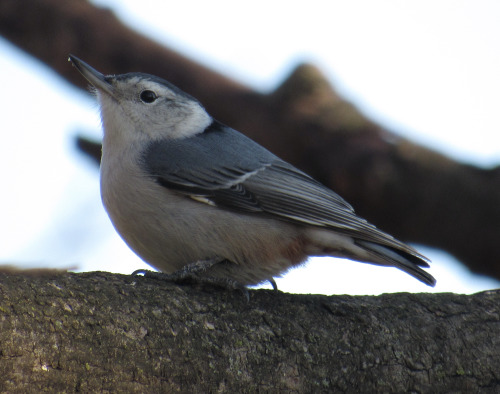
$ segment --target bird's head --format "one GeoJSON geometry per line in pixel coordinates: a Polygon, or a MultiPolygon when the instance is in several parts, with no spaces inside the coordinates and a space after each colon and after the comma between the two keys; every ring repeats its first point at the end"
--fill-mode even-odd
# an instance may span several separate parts
{"type": "Polygon", "coordinates": [[[178,139],[190,137],[203,131],[212,121],[211,117],[197,100],[170,83],[158,77],[143,73],[131,73],[116,75],[103,75],[86,63],[74,56],[70,55],[69,59],[82,75],[92,84],[99,102],[100,106],[105,138],[117,139],[132,142],[138,140],[178,139]]]}

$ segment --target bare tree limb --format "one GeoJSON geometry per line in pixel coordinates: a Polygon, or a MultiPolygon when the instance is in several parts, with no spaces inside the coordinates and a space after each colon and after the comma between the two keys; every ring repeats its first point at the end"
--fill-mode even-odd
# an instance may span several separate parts
{"type": "Polygon", "coordinates": [[[104,273],[66,274],[40,271],[34,274],[4,271],[0,273],[0,391],[5,392],[175,392],[437,392],[468,392],[497,393],[500,388],[500,292],[486,292],[471,296],[447,294],[394,294],[371,297],[292,295],[264,290],[252,291],[249,304],[240,293],[205,287],[180,286],[143,278],[104,273]]]}
{"type": "MultiPolygon", "coordinates": [[[[445,249],[467,264],[474,271],[500,278],[499,249],[497,245],[500,234],[500,168],[488,170],[462,164],[396,136],[366,118],[355,108],[337,95],[320,73],[312,66],[302,65],[274,93],[263,95],[191,61],[127,28],[110,11],[98,8],[85,1],[67,1],[49,0],[37,2],[18,0],[5,0],[0,3],[0,34],[47,64],[69,81],[83,87],[85,81],[65,62],[70,51],[104,72],[144,71],[164,77],[201,100],[215,117],[252,137],[283,158],[293,163],[335,190],[354,205],[358,212],[381,228],[405,240],[445,249]]],[[[99,148],[82,140],[87,152],[98,154],[99,148]]]]}

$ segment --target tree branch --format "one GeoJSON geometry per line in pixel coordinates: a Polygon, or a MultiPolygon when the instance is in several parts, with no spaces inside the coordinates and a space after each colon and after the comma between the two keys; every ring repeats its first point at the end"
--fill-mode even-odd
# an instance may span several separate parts
{"type": "Polygon", "coordinates": [[[205,287],[179,286],[166,282],[107,273],[71,274],[39,271],[34,273],[3,270],[0,275],[0,390],[4,392],[37,391],[64,392],[80,391],[147,392],[454,392],[498,392],[500,381],[499,291],[482,293],[470,296],[447,294],[391,294],[373,297],[293,295],[263,290],[251,291],[250,303],[246,303],[242,293],[205,287]]]}
{"type": "MultiPolygon", "coordinates": [[[[49,0],[38,2],[15,0],[4,0],[0,5],[0,34],[53,68],[69,81],[84,88],[85,82],[67,63],[67,56],[71,51],[103,72],[118,73],[130,71],[144,71],[164,77],[201,100],[210,112],[218,119],[245,133],[335,190],[354,205],[358,212],[381,228],[405,240],[445,249],[477,272],[500,278],[499,250],[497,244],[500,234],[500,168],[486,170],[463,164],[398,137],[363,116],[357,109],[337,95],[321,74],[312,66],[302,65],[273,93],[265,96],[189,60],[127,28],[110,11],[98,8],[85,1],[68,1],[49,0]]],[[[99,155],[100,148],[81,139],[86,151],[99,155]]]]}

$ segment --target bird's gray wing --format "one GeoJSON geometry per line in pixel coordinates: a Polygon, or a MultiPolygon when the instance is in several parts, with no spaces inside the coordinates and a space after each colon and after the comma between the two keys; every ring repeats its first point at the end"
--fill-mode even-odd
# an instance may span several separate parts
{"type": "Polygon", "coordinates": [[[285,220],[316,226],[333,228],[363,241],[372,242],[403,251],[415,257],[412,261],[416,264],[426,267],[425,258],[403,243],[386,234],[356,215],[352,207],[338,195],[309,176],[271,153],[253,141],[227,126],[215,122],[206,131],[191,138],[152,142],[143,155],[143,160],[146,171],[162,185],[170,189],[196,197],[202,197],[220,207],[251,213],[266,213],[285,220]]]}
{"type": "Polygon", "coordinates": [[[142,164],[146,172],[164,186],[182,193],[195,196],[203,196],[220,206],[254,212],[266,212],[278,215],[289,215],[291,219],[308,222],[317,225],[325,225],[322,221],[322,204],[328,204],[327,210],[335,210],[353,212],[353,208],[342,198],[307,175],[279,158],[252,140],[238,132],[215,121],[204,132],[191,138],[153,141],[142,154],[142,164]],[[279,209],[279,205],[286,204],[287,200],[291,211],[287,213],[285,209],[279,209]],[[304,215],[299,214],[304,210],[304,215]]]}

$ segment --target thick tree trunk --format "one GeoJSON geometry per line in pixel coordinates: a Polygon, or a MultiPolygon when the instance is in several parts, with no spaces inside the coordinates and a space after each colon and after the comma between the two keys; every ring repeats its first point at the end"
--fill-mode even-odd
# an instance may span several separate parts
{"type": "Polygon", "coordinates": [[[500,291],[486,292],[470,296],[449,294],[394,294],[371,297],[293,295],[263,290],[252,291],[249,304],[241,293],[211,287],[181,286],[166,282],[107,273],[8,272],[4,270],[0,275],[0,391],[5,392],[226,392],[230,393],[281,392],[464,392],[499,393],[500,386],[500,291]]]}

